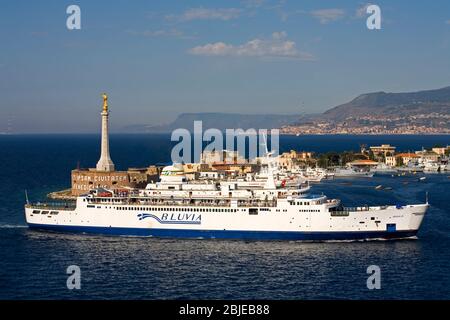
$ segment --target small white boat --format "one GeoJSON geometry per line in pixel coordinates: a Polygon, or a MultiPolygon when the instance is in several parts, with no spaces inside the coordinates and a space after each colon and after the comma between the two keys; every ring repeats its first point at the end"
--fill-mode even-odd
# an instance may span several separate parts
{"type": "Polygon", "coordinates": [[[336,177],[365,177],[369,178],[373,177],[374,173],[369,171],[361,170],[351,167],[348,168],[337,168],[334,173],[335,178],[336,177]]]}
{"type": "Polygon", "coordinates": [[[427,161],[424,163],[424,167],[423,171],[428,173],[432,173],[439,172],[440,170],[440,166],[437,162],[431,161],[427,161]]]}
{"type": "Polygon", "coordinates": [[[375,167],[369,170],[377,174],[389,174],[396,173],[397,171],[396,169],[383,163],[380,163],[375,167]]]}

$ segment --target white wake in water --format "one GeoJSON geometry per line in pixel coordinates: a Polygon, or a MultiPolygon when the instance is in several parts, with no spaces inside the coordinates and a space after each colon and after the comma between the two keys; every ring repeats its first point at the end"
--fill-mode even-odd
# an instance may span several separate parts
{"type": "Polygon", "coordinates": [[[5,225],[0,225],[0,229],[3,228],[7,229],[20,228],[26,228],[29,226],[25,225],[19,225],[3,224],[5,225]]]}

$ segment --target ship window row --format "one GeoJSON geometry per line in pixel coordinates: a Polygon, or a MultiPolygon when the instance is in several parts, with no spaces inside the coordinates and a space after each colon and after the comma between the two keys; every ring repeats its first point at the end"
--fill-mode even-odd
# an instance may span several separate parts
{"type": "Polygon", "coordinates": [[[238,210],[239,209],[217,208],[175,208],[153,207],[148,208],[142,207],[116,207],[113,209],[122,210],[143,211],[161,211],[165,212],[169,211],[180,212],[237,212],[238,210]]]}
{"type": "Polygon", "coordinates": [[[299,212],[320,212],[320,210],[314,209],[307,209],[309,210],[303,209],[305,210],[300,209],[299,212]]]}
{"type": "Polygon", "coordinates": [[[310,205],[310,202],[290,202],[290,205],[310,205]]]}

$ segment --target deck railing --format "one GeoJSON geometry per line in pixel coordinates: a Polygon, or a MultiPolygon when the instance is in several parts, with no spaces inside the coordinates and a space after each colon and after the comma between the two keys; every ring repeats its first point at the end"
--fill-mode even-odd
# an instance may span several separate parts
{"type": "MultiPolygon", "coordinates": [[[[141,206],[183,206],[192,207],[190,206],[207,207],[215,206],[220,207],[231,207],[231,202],[192,202],[194,203],[186,202],[169,201],[155,202],[150,201],[134,202],[128,202],[126,201],[109,203],[107,202],[89,201],[88,204],[91,205],[124,205],[136,207],[141,206]]],[[[237,202],[237,207],[274,207],[278,204],[276,200],[272,201],[268,200],[268,201],[242,202],[237,202]]]]}
{"type": "Polygon", "coordinates": [[[56,203],[58,202],[38,203],[40,202],[36,203],[31,203],[26,205],[25,207],[28,208],[46,210],[75,210],[76,208],[76,203],[74,202],[56,203]]]}
{"type": "Polygon", "coordinates": [[[350,212],[348,211],[342,210],[344,211],[333,211],[331,212],[331,216],[336,217],[342,217],[349,216],[350,212]]]}

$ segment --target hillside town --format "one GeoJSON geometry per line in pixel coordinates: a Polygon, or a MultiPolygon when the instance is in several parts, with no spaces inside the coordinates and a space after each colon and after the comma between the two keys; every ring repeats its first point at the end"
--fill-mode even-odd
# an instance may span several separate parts
{"type": "Polygon", "coordinates": [[[427,114],[413,115],[405,117],[374,115],[369,115],[357,117],[352,117],[340,122],[334,121],[329,121],[322,119],[315,121],[284,126],[280,128],[280,133],[288,135],[328,134],[382,134],[386,135],[395,134],[450,134],[450,129],[448,126],[450,116],[447,114],[431,113],[427,114]]]}

